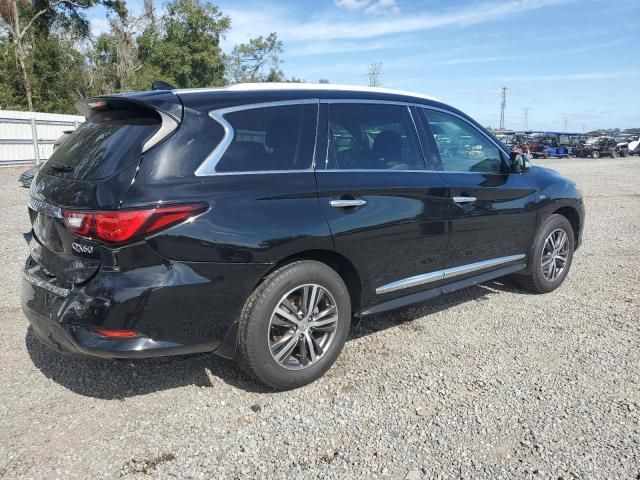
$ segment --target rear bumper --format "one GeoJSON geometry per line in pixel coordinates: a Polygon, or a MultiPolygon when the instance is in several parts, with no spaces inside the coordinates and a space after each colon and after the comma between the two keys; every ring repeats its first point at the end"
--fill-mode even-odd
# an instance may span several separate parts
{"type": "MultiPolygon", "coordinates": [[[[182,262],[172,262],[168,265],[150,266],[125,272],[98,272],[95,277],[82,286],[69,285],[65,288],[48,285],[46,281],[36,278],[26,268],[22,284],[22,306],[36,336],[47,346],[64,354],[109,358],[139,358],[207,352],[215,352],[229,357],[235,339],[230,336],[243,304],[267,265],[199,263],[192,265],[182,262]],[[92,330],[93,326],[113,330],[134,330],[140,333],[139,337],[124,339],[110,339],[94,334],[92,330]]],[[[26,264],[32,268],[33,264],[31,260],[26,264]]]]}
{"type": "Polygon", "coordinates": [[[211,351],[212,347],[208,345],[187,346],[169,342],[158,342],[146,337],[140,337],[132,339],[120,340],[105,339],[94,334],[86,327],[66,325],[47,319],[36,312],[23,305],[23,310],[33,329],[35,336],[44,344],[51,349],[67,355],[85,357],[98,357],[114,359],[123,359],[146,358],[160,356],[177,355],[211,351]]]}

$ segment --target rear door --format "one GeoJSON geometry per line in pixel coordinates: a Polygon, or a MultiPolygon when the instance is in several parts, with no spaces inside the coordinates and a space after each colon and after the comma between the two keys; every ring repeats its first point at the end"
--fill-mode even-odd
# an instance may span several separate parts
{"type": "Polygon", "coordinates": [[[489,270],[524,262],[532,240],[536,218],[534,191],[525,173],[511,173],[505,158],[505,154],[493,140],[465,118],[454,113],[435,109],[422,109],[427,119],[426,124],[440,158],[442,174],[448,186],[449,205],[451,220],[449,247],[444,264],[446,282],[476,275],[484,270],[489,270]]]}
{"type": "Polygon", "coordinates": [[[410,108],[402,104],[368,102],[329,101],[322,104],[321,125],[325,130],[316,155],[316,175],[320,202],[332,232],[336,250],[355,263],[363,283],[363,304],[371,304],[439,284],[447,242],[447,222],[448,202],[445,183],[439,174],[427,170],[410,108]]]}

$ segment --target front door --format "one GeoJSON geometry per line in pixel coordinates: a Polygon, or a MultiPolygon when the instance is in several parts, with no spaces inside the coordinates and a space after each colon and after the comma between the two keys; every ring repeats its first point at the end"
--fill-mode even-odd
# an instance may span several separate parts
{"type": "Polygon", "coordinates": [[[451,221],[449,246],[444,264],[446,281],[462,279],[482,272],[520,263],[526,263],[526,257],[533,238],[536,216],[534,191],[525,173],[511,173],[503,152],[489,137],[461,116],[432,109],[423,109],[433,139],[440,158],[442,174],[449,188],[448,192],[451,221]]]}
{"type": "Polygon", "coordinates": [[[427,171],[410,109],[405,105],[358,102],[330,102],[322,105],[321,123],[325,130],[316,155],[316,174],[320,202],[332,232],[336,251],[351,259],[361,274],[363,301],[362,307],[442,283],[439,273],[443,267],[448,237],[447,226],[448,202],[445,182],[438,173],[427,171]]]}

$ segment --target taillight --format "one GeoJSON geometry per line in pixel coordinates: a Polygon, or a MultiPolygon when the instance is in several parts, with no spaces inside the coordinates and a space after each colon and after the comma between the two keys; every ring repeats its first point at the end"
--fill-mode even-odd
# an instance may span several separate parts
{"type": "Polygon", "coordinates": [[[107,338],[115,339],[134,338],[139,336],[138,332],[131,330],[113,330],[100,328],[96,327],[92,327],[91,329],[93,333],[99,336],[107,338]]]}
{"type": "Polygon", "coordinates": [[[134,240],[185,221],[189,218],[203,212],[207,208],[201,204],[163,206],[152,208],[119,210],[111,211],[78,211],[68,210],[63,212],[64,221],[68,229],[76,235],[90,239],[94,239],[111,244],[119,244],[134,240]]]}

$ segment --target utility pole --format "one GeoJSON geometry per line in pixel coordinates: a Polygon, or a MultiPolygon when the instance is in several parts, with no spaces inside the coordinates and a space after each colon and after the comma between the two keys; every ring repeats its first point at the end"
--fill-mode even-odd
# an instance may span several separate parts
{"type": "Polygon", "coordinates": [[[529,115],[530,107],[524,107],[523,110],[523,130],[526,131],[529,129],[528,121],[529,115]]]}
{"type": "Polygon", "coordinates": [[[368,65],[369,86],[374,87],[380,86],[379,78],[381,71],[382,62],[373,63],[368,65]]]}
{"type": "Polygon", "coordinates": [[[504,130],[505,126],[504,124],[505,122],[506,97],[507,87],[502,87],[502,97],[501,104],[500,125],[500,130],[504,130]]]}
{"type": "Polygon", "coordinates": [[[564,117],[564,131],[567,132],[568,130],[568,121],[567,117],[564,117]]]}

